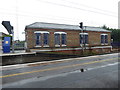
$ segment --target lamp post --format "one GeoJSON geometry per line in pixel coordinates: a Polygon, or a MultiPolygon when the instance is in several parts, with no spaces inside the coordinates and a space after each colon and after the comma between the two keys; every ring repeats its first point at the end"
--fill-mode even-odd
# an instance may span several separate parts
{"type": "Polygon", "coordinates": [[[12,28],[12,53],[14,53],[14,30],[12,28]]]}
{"type": "Polygon", "coordinates": [[[81,29],[82,35],[81,33],[82,37],[82,45],[81,43],[82,47],[82,55],[84,52],[84,31],[83,26],[83,22],[79,23],[81,25],[79,26],[81,29]]]}
{"type": "MultiPolygon", "coordinates": [[[[86,48],[85,38],[85,34],[83,38],[84,38],[83,41],[84,39],[84,44],[83,42],[85,50],[86,48]]],[[[84,26],[83,33],[84,34],[85,29],[86,31],[86,26],[84,26]]]]}
{"type": "Polygon", "coordinates": [[[2,21],[2,25],[5,27],[9,34],[9,35],[12,34],[12,51],[14,54],[14,33],[13,26],[11,26],[10,21],[2,21]]]}

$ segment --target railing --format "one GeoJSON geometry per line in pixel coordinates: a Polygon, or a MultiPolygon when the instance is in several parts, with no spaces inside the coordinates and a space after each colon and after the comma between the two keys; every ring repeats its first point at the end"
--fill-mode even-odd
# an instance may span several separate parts
{"type": "Polygon", "coordinates": [[[115,48],[120,48],[120,42],[116,42],[118,43],[111,43],[111,45],[115,48]]]}
{"type": "Polygon", "coordinates": [[[18,43],[14,44],[14,49],[17,50],[21,50],[25,49],[25,47],[24,43],[18,43]]]}

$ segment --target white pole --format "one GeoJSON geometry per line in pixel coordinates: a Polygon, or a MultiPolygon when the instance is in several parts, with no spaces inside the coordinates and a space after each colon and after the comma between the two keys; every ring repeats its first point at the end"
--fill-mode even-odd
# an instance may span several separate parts
{"type": "Polygon", "coordinates": [[[84,55],[84,31],[82,27],[82,52],[84,55]]]}
{"type": "Polygon", "coordinates": [[[14,30],[12,30],[12,53],[14,53],[14,30]]]}

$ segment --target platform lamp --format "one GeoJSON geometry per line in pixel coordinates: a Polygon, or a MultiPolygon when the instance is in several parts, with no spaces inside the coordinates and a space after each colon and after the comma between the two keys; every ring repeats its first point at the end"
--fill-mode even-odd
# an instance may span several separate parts
{"type": "Polygon", "coordinates": [[[84,31],[83,26],[83,22],[78,23],[81,25],[79,26],[81,29],[82,34],[83,32],[82,37],[82,53],[84,53],[84,48],[83,43],[84,45],[84,31]]]}
{"type": "Polygon", "coordinates": [[[2,25],[5,27],[9,34],[9,35],[12,34],[12,51],[14,54],[14,33],[13,26],[11,26],[10,21],[2,21],[2,25]]]}

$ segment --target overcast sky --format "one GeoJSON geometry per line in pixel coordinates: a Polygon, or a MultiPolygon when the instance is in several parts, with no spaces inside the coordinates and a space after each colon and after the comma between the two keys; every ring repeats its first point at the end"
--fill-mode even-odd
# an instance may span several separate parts
{"type": "MultiPolygon", "coordinates": [[[[21,33],[24,32],[25,26],[35,22],[46,22],[53,23],[68,24],[79,25],[80,22],[83,22],[85,26],[93,26],[97,27],[105,25],[111,28],[118,28],[118,1],[120,1],[120,0],[0,0],[0,23],[2,22],[3,21],[10,21],[12,26],[14,26],[15,35],[15,39],[23,40],[25,39],[24,34],[21,33]]],[[[7,33],[6,29],[0,24],[0,28],[0,32],[3,32],[7,33]]]]}

